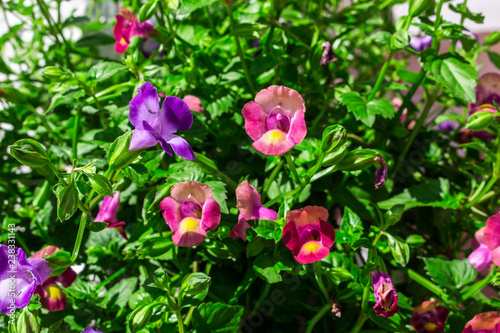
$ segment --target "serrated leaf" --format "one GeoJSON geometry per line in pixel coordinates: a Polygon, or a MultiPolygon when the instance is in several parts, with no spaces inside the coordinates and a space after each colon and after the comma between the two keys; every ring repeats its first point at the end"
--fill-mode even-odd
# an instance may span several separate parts
{"type": "Polygon", "coordinates": [[[363,227],[362,222],[358,215],[352,211],[349,207],[345,207],[344,214],[342,218],[341,229],[345,237],[349,242],[351,244],[355,243],[361,236],[363,231],[363,227]]]}
{"type": "Polygon", "coordinates": [[[341,95],[340,98],[341,103],[347,107],[348,111],[353,113],[356,119],[364,123],[366,126],[371,127],[375,120],[375,115],[367,112],[366,102],[364,98],[360,96],[358,92],[348,92],[341,95]]]}
{"type": "Polygon", "coordinates": [[[120,63],[100,61],[100,62],[93,66],[89,70],[89,75],[94,79],[100,82],[105,80],[112,76],[116,73],[125,69],[126,67],[120,63]]]}
{"type": "Polygon", "coordinates": [[[368,114],[373,115],[380,115],[384,118],[388,119],[392,119],[397,111],[388,99],[380,98],[382,99],[376,99],[371,101],[367,103],[367,110],[368,114]]]}
{"type": "Polygon", "coordinates": [[[442,59],[440,58],[435,60],[432,64],[431,69],[437,81],[447,88],[458,98],[467,102],[473,103],[476,101],[475,90],[478,78],[478,73],[474,67],[453,57],[450,57],[442,59]]]}
{"type": "Polygon", "coordinates": [[[405,265],[409,262],[410,256],[410,252],[408,244],[405,243],[401,238],[390,235],[392,234],[385,233],[388,239],[389,246],[392,254],[397,263],[398,263],[403,266],[407,266],[405,265]]]}
{"type": "Polygon", "coordinates": [[[458,289],[472,282],[476,279],[477,273],[476,269],[473,267],[467,259],[449,261],[436,258],[423,258],[425,265],[425,269],[432,280],[442,288],[453,289],[458,289]]]}
{"type": "Polygon", "coordinates": [[[193,324],[197,333],[235,333],[239,331],[239,327],[244,308],[243,306],[235,306],[218,303],[213,303],[205,303],[198,306],[193,314],[193,324]]]}

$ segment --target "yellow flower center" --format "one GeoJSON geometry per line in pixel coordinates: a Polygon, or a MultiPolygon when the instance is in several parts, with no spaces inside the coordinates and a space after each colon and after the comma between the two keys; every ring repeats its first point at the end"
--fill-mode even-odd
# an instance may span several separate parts
{"type": "Polygon", "coordinates": [[[425,329],[428,331],[432,331],[440,327],[434,323],[433,323],[430,322],[425,325],[425,329]]]}
{"type": "Polygon", "coordinates": [[[192,218],[185,218],[182,222],[181,228],[181,232],[184,233],[189,232],[193,232],[197,230],[199,226],[198,227],[198,222],[196,219],[192,218]]]}
{"type": "Polygon", "coordinates": [[[271,143],[276,144],[280,143],[285,139],[285,135],[282,131],[276,130],[272,130],[268,132],[267,139],[268,143],[271,143]]]}
{"type": "Polygon", "coordinates": [[[63,298],[61,289],[55,284],[50,284],[49,286],[45,287],[45,289],[49,297],[50,298],[54,300],[61,299],[63,298]]]}
{"type": "Polygon", "coordinates": [[[303,248],[306,253],[313,253],[317,252],[321,247],[321,244],[318,242],[314,241],[310,241],[303,245],[303,248]]]}
{"type": "Polygon", "coordinates": [[[121,38],[120,43],[120,44],[125,45],[126,44],[126,40],[123,38],[121,38]]]}

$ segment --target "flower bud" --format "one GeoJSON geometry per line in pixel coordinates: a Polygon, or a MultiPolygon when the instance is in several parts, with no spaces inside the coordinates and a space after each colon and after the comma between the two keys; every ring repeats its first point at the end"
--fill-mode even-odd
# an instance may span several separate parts
{"type": "Polygon", "coordinates": [[[473,131],[478,131],[482,130],[486,128],[493,122],[494,118],[494,116],[490,113],[486,111],[480,111],[471,115],[466,125],[467,128],[473,131]]]}
{"type": "Polygon", "coordinates": [[[104,176],[99,174],[86,174],[89,178],[92,187],[99,195],[106,196],[113,196],[113,191],[112,186],[108,179],[104,176]]]}
{"type": "Polygon", "coordinates": [[[409,10],[409,14],[413,17],[415,17],[419,15],[426,10],[433,1],[434,0],[412,0],[410,1],[409,10]]]}
{"type": "Polygon", "coordinates": [[[157,2],[159,1],[153,0],[149,0],[140,8],[139,15],[138,20],[139,18],[139,22],[144,22],[153,16],[155,12],[157,9],[157,2]]]}
{"type": "Polygon", "coordinates": [[[148,323],[151,318],[152,314],[153,307],[147,303],[146,305],[142,305],[136,308],[131,314],[129,318],[128,323],[129,328],[132,333],[137,332],[143,329],[148,323]]]}
{"type": "Polygon", "coordinates": [[[128,150],[130,145],[131,135],[132,131],[128,131],[128,132],[119,137],[114,141],[110,147],[107,158],[110,168],[114,170],[118,170],[124,168],[133,162],[140,154],[144,149],[142,149],[131,151],[128,150]]]}
{"type": "Polygon", "coordinates": [[[349,152],[336,166],[336,170],[351,171],[361,170],[369,167],[374,164],[378,156],[376,152],[372,150],[366,149],[360,149],[349,152]]]}
{"type": "Polygon", "coordinates": [[[72,74],[68,73],[57,67],[53,66],[48,66],[43,69],[42,72],[45,77],[51,80],[57,81],[61,81],[66,79],[72,76],[72,74]]]}
{"type": "Polygon", "coordinates": [[[10,154],[17,160],[21,163],[30,167],[41,167],[50,162],[47,154],[43,147],[36,141],[32,139],[20,139],[8,148],[10,148],[10,154]]]}
{"type": "Polygon", "coordinates": [[[17,321],[17,332],[21,333],[39,333],[40,331],[40,325],[36,316],[28,310],[27,306],[26,308],[24,308],[19,317],[17,321]]]}
{"type": "Polygon", "coordinates": [[[185,276],[181,284],[181,290],[184,294],[191,295],[195,295],[200,294],[206,291],[209,287],[211,282],[211,278],[207,275],[203,273],[197,272],[199,273],[191,273],[185,276]]]}
{"type": "Polygon", "coordinates": [[[326,155],[323,161],[322,165],[325,167],[331,166],[336,164],[342,160],[346,155],[348,151],[347,146],[348,145],[344,145],[339,148],[331,152],[330,154],[326,155]]]}
{"type": "Polygon", "coordinates": [[[322,137],[322,141],[321,148],[323,152],[327,154],[337,149],[343,145],[346,141],[347,135],[346,131],[344,127],[340,125],[331,125],[326,128],[323,133],[322,137]]]}

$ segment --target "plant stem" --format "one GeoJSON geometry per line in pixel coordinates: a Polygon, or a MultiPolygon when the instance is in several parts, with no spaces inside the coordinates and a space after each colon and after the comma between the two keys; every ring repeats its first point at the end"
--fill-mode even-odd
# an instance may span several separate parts
{"type": "Polygon", "coordinates": [[[185,332],[183,323],[182,318],[181,309],[177,308],[175,311],[177,319],[178,325],[179,333],[183,333],[185,332]]]}
{"type": "Polygon", "coordinates": [[[294,163],[291,158],[291,153],[289,152],[285,154],[286,161],[294,176],[297,184],[300,185],[302,183],[299,176],[294,163]]]}
{"type": "Polygon", "coordinates": [[[475,294],[479,292],[487,285],[491,282],[496,274],[496,270],[492,269],[488,276],[485,277],[485,278],[469,287],[463,295],[462,297],[462,301],[464,301],[475,294]]]}
{"type": "Polygon", "coordinates": [[[328,302],[328,303],[323,306],[316,315],[312,318],[307,327],[306,332],[306,333],[310,333],[313,332],[313,329],[316,324],[332,307],[331,303],[328,302]]]}
{"type": "Polygon", "coordinates": [[[79,253],[79,252],[85,229],[85,227],[88,215],[85,213],[83,213],[80,219],[80,222],[76,240],[75,243],[72,255],[70,259],[72,264],[77,258],[79,253]]]}
{"type": "Polygon", "coordinates": [[[409,269],[403,268],[411,279],[415,280],[415,281],[435,294],[440,297],[443,295],[443,290],[439,287],[427,279],[411,269],[409,269]]]}
{"type": "Polygon", "coordinates": [[[129,268],[133,265],[133,262],[131,261],[125,266],[120,269],[103,281],[98,284],[94,289],[95,292],[97,293],[100,289],[108,284],[113,280],[123,274],[129,268]]]}
{"type": "Polygon", "coordinates": [[[264,201],[267,195],[267,193],[272,183],[272,182],[275,178],[284,164],[284,162],[283,161],[279,161],[279,162],[275,167],[267,180],[264,185],[262,193],[262,199],[260,200],[264,201]]]}
{"type": "Polygon", "coordinates": [[[233,15],[233,10],[231,5],[228,5],[227,7],[229,19],[230,21],[231,31],[233,35],[235,42],[237,50],[238,55],[240,59],[243,69],[245,73],[246,79],[249,86],[253,95],[255,95],[255,89],[250,73],[249,69],[246,62],[245,56],[240,43],[239,37],[236,32],[236,24],[233,15]]]}
{"type": "Polygon", "coordinates": [[[67,186],[67,184],[64,178],[50,161],[48,164],[50,168],[56,176],[60,182],[66,186],[67,186]]]}
{"type": "Polygon", "coordinates": [[[313,266],[315,278],[322,293],[325,298],[326,301],[331,305],[330,299],[328,293],[328,292],[322,280],[322,270],[321,261],[317,261],[313,263],[313,266]]]}
{"type": "Polygon", "coordinates": [[[72,143],[73,147],[73,159],[77,159],[77,153],[78,135],[79,125],[81,114],[81,112],[83,105],[82,106],[78,108],[77,113],[75,117],[75,121],[73,131],[73,138],[72,143]]]}
{"type": "Polygon", "coordinates": [[[391,62],[392,58],[394,54],[394,51],[390,50],[388,58],[385,62],[382,68],[375,85],[367,101],[369,102],[373,100],[376,94],[380,88],[382,84],[385,74],[391,62]]]}

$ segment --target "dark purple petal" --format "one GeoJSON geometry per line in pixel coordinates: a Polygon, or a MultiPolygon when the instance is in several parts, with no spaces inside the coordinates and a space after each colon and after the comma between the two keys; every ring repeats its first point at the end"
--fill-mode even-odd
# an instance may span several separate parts
{"type": "Polygon", "coordinates": [[[156,89],[152,86],[150,82],[146,82],[138,89],[138,93],[131,101],[129,105],[129,117],[130,121],[135,128],[140,130],[144,129],[143,122],[147,123],[154,128],[158,118],[159,108],[159,102],[158,95],[156,89]]]}
{"type": "Polygon", "coordinates": [[[152,38],[146,38],[141,44],[140,48],[145,58],[149,58],[154,52],[160,48],[160,44],[159,44],[152,38]]]}
{"type": "Polygon", "coordinates": [[[193,121],[193,116],[187,104],[181,99],[177,97],[173,96],[167,96],[164,101],[162,105],[161,112],[159,117],[160,121],[160,126],[159,133],[163,136],[167,134],[175,133],[179,130],[186,130],[191,128],[193,121]]]}
{"type": "Polygon", "coordinates": [[[323,42],[322,46],[324,49],[320,63],[321,66],[323,66],[329,63],[335,62],[337,60],[334,53],[330,42],[323,42]]]}
{"type": "Polygon", "coordinates": [[[388,170],[385,160],[378,154],[377,153],[377,157],[374,162],[378,162],[380,164],[380,168],[375,171],[375,173],[376,179],[374,188],[377,189],[381,187],[385,181],[385,180],[388,170]]]}
{"type": "Polygon", "coordinates": [[[399,307],[397,304],[399,298],[392,282],[388,274],[377,270],[376,270],[371,273],[372,284],[374,289],[374,293],[376,304],[373,308],[378,316],[382,316],[386,318],[392,316],[399,311],[399,307]]]}
{"type": "Polygon", "coordinates": [[[56,281],[60,283],[65,287],[67,288],[67,287],[71,286],[76,279],[77,277],[77,273],[70,267],[69,267],[60,275],[56,277],[55,278],[56,281]]]}
{"type": "Polygon", "coordinates": [[[195,158],[194,152],[187,141],[181,137],[174,135],[169,135],[169,136],[168,140],[165,140],[172,148],[175,153],[179,156],[185,159],[190,160],[194,160],[195,158]]]}
{"type": "Polygon", "coordinates": [[[149,147],[155,146],[158,142],[157,138],[149,131],[145,130],[134,129],[136,130],[133,130],[129,148],[129,151],[131,151],[149,147]]]}
{"type": "Polygon", "coordinates": [[[94,327],[88,327],[84,329],[81,333],[103,333],[102,331],[94,327]]]}

